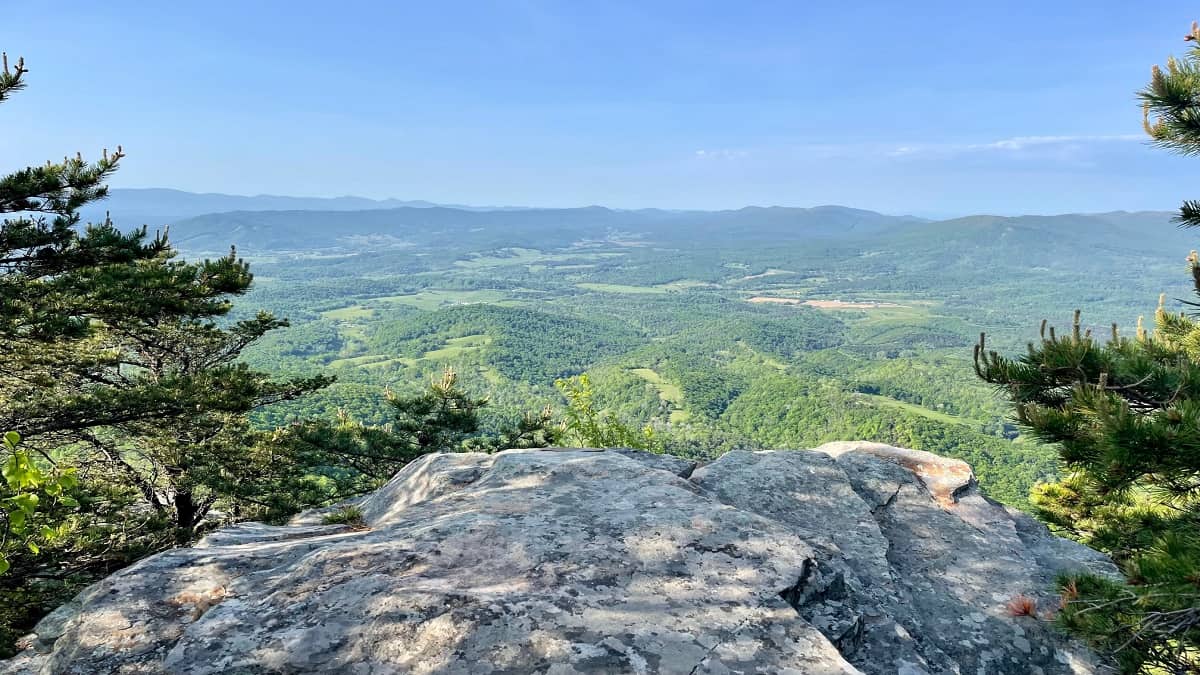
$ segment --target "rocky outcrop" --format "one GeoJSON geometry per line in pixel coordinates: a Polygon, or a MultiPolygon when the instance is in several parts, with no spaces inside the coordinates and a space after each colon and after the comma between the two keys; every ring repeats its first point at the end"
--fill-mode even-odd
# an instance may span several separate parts
{"type": "Polygon", "coordinates": [[[284,528],[247,523],[212,533],[197,545],[153,556],[95,585],[40,624],[24,652],[0,667],[6,673],[552,673],[901,673],[1097,673],[1095,658],[1036,617],[1010,615],[1005,606],[1017,594],[1032,596],[1045,611],[1053,610],[1052,577],[1066,569],[1116,573],[1104,556],[1051,535],[1034,521],[984,498],[963,462],[877,444],[847,443],[806,451],[732,452],[701,468],[685,460],[630,451],[516,450],[495,454],[445,454],[422,457],[361,503],[368,529],[323,525],[312,515],[284,528]]]}

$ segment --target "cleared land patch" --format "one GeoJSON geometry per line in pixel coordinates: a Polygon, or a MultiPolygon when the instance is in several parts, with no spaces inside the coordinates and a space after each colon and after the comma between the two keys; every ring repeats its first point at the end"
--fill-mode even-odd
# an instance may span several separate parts
{"type": "Polygon", "coordinates": [[[613,251],[569,252],[548,253],[535,249],[517,247],[502,249],[485,254],[478,254],[454,261],[456,267],[469,269],[523,265],[530,266],[536,263],[539,267],[547,263],[597,260],[616,257],[623,257],[626,253],[613,251]]]}
{"type": "Polygon", "coordinates": [[[474,268],[524,264],[545,259],[543,253],[538,249],[517,248],[501,249],[492,255],[479,255],[453,262],[455,266],[466,268],[474,268]]]}
{"type": "Polygon", "coordinates": [[[932,410],[919,405],[897,400],[886,396],[860,393],[856,396],[864,398],[877,405],[902,410],[944,423],[968,426],[975,426],[969,421],[957,416],[932,410]]]}
{"type": "Polygon", "coordinates": [[[362,364],[361,368],[372,369],[381,369],[389,366],[398,365],[409,367],[416,365],[417,360],[415,359],[400,357],[396,357],[362,364]]]}
{"type": "Polygon", "coordinates": [[[330,361],[328,365],[335,368],[342,367],[349,367],[367,365],[365,364],[387,359],[387,355],[372,354],[352,357],[341,358],[330,361]]]}
{"type": "Polygon", "coordinates": [[[371,302],[395,303],[407,305],[430,311],[443,307],[461,304],[495,303],[508,297],[504,292],[497,290],[485,289],[483,290],[430,290],[412,294],[371,298],[371,302]]]}
{"type": "Polygon", "coordinates": [[[468,352],[478,351],[492,342],[492,336],[476,334],[446,340],[446,346],[439,349],[426,352],[421,356],[422,360],[445,360],[457,358],[468,352]]]}
{"type": "Polygon", "coordinates": [[[321,312],[321,316],[326,319],[340,321],[350,321],[371,318],[375,315],[375,310],[359,305],[352,305],[350,306],[321,312]]]}
{"type": "Polygon", "coordinates": [[[658,285],[655,287],[671,290],[685,290],[699,288],[720,288],[720,284],[692,279],[681,279],[674,281],[658,285]]]}
{"type": "Polygon", "coordinates": [[[748,302],[759,304],[777,304],[810,306],[820,309],[864,309],[898,308],[906,306],[897,303],[878,301],[854,301],[801,299],[769,296],[755,296],[748,298],[748,302]]]}
{"type": "Polygon", "coordinates": [[[682,279],[666,283],[653,285],[631,285],[587,282],[583,283],[577,283],[576,287],[597,292],[633,294],[662,294],[700,288],[720,288],[719,284],[691,279],[682,279]]]}
{"type": "Polygon", "coordinates": [[[578,283],[577,287],[592,291],[608,293],[645,294],[664,294],[669,292],[669,289],[658,286],[641,286],[614,284],[598,283],[578,283]]]}
{"type": "Polygon", "coordinates": [[[757,279],[774,276],[789,274],[796,274],[796,272],[789,270],[773,268],[768,268],[767,270],[761,273],[744,276],[739,279],[739,281],[744,281],[757,279]]]}
{"type": "Polygon", "coordinates": [[[661,400],[667,403],[671,406],[669,417],[669,423],[681,423],[687,421],[690,417],[688,412],[681,409],[683,405],[683,394],[680,387],[663,379],[657,372],[649,368],[635,368],[629,371],[654,386],[661,400]]]}
{"type": "Polygon", "coordinates": [[[329,366],[334,368],[357,367],[371,370],[398,365],[408,367],[415,366],[421,361],[436,361],[445,362],[482,349],[492,342],[492,336],[478,334],[446,339],[443,347],[423,353],[419,358],[397,357],[381,354],[370,354],[337,359],[329,362],[329,366]]]}

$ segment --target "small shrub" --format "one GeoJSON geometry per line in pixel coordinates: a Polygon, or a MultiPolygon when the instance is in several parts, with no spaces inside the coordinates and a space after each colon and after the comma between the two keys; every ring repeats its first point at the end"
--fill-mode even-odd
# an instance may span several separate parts
{"type": "Polygon", "coordinates": [[[338,508],[325,515],[321,521],[326,524],[344,524],[355,530],[363,530],[368,528],[362,509],[354,505],[347,505],[338,508]]]}

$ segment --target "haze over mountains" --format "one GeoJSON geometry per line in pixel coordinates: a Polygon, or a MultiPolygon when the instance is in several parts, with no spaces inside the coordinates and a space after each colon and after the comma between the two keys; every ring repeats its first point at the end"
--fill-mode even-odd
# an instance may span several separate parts
{"type": "Polygon", "coordinates": [[[1008,217],[979,215],[936,221],[839,206],[797,207],[751,207],[722,211],[663,210],[659,209],[619,210],[596,206],[569,208],[480,207],[435,204],[427,201],[377,200],[351,196],[331,198],[202,194],[166,189],[113,189],[108,200],[84,217],[99,220],[107,210],[121,228],[147,223],[152,229],[170,224],[171,240],[187,253],[223,252],[232,242],[245,252],[330,250],[353,251],[470,244],[472,248],[527,246],[562,247],[603,241],[635,246],[653,245],[691,247],[729,242],[894,240],[896,246],[946,245],[950,242],[1049,244],[1068,246],[1073,242],[1159,251],[1190,245],[1190,235],[1178,231],[1171,223],[1172,213],[1155,211],[1008,217]]]}
{"type": "Polygon", "coordinates": [[[104,203],[90,205],[82,213],[93,219],[103,217],[105,210],[111,211],[115,220],[118,214],[133,220],[144,219],[151,221],[171,221],[209,213],[236,211],[295,210],[313,210],[336,211],[445,206],[465,210],[503,210],[515,207],[480,207],[450,204],[443,205],[421,200],[406,200],[392,199],[376,200],[357,196],[323,197],[304,197],[269,195],[235,195],[216,193],[197,193],[167,188],[124,188],[110,190],[109,197],[104,203]]]}

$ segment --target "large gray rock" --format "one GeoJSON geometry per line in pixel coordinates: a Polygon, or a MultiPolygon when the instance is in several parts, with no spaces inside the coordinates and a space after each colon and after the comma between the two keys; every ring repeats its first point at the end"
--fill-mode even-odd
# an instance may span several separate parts
{"type": "Polygon", "coordinates": [[[961,461],[875,443],[831,443],[809,452],[733,452],[696,471],[691,478],[729,504],[785,524],[818,551],[810,592],[792,602],[803,617],[831,638],[850,662],[871,673],[1035,673],[1096,671],[1093,657],[1034,617],[1012,616],[1006,605],[1019,594],[1033,598],[1045,617],[1058,603],[1051,595],[1054,578],[1062,571],[1086,571],[1116,575],[1116,569],[1105,556],[1078,544],[1051,535],[1044,526],[983,496],[968,465],[961,461]]]}
{"type": "Polygon", "coordinates": [[[1032,618],[1008,616],[1004,604],[1017,592],[1049,600],[1052,577],[1062,569],[1113,570],[1103,556],[1054,537],[1027,518],[984,499],[963,463],[884,446],[849,444],[810,451],[735,452],[697,469],[685,461],[625,451],[535,450],[425,456],[404,469],[384,487],[360,502],[369,529],[322,525],[311,515],[283,528],[246,523],[215,532],[195,546],[155,555],[95,585],[39,625],[25,652],[0,666],[7,673],[588,673],[1093,673],[1093,657],[1032,618]]]}

